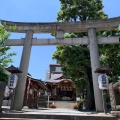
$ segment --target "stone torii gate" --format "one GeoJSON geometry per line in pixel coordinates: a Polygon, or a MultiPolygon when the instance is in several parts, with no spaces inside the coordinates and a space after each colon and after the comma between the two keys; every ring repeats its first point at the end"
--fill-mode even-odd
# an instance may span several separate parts
{"type": "Polygon", "coordinates": [[[12,109],[16,110],[20,110],[22,109],[24,94],[25,87],[28,70],[30,55],[32,46],[55,45],[61,44],[70,45],[89,45],[90,47],[90,55],[91,61],[92,75],[93,81],[94,93],[95,99],[96,111],[103,111],[103,105],[101,92],[99,88],[98,87],[98,76],[99,74],[94,72],[96,69],[100,67],[99,57],[98,48],[98,44],[116,44],[120,43],[119,41],[119,37],[97,37],[96,35],[96,31],[107,30],[111,30],[117,28],[119,28],[118,27],[120,23],[120,17],[116,17],[116,18],[107,19],[103,20],[94,20],[79,22],[62,22],[42,23],[35,23],[17,22],[13,22],[1,20],[2,25],[5,21],[6,25],[6,29],[9,29],[9,26],[17,26],[14,32],[22,33],[26,33],[26,37],[24,39],[20,39],[16,40],[17,39],[11,39],[6,41],[6,46],[24,46],[23,49],[20,66],[20,70],[24,72],[18,75],[18,82],[15,93],[15,97],[12,109]],[[63,38],[63,34],[67,32],[88,32],[88,37],[78,38],[63,38]],[[35,33],[56,33],[56,39],[39,39],[33,38],[33,34],[35,33]]]}

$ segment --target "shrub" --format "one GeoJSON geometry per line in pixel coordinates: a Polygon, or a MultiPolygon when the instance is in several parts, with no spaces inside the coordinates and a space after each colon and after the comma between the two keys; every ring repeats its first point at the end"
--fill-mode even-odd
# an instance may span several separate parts
{"type": "Polygon", "coordinates": [[[0,81],[5,82],[7,83],[8,79],[8,76],[5,72],[2,66],[0,66],[0,81]]]}
{"type": "Polygon", "coordinates": [[[77,102],[78,108],[82,109],[83,104],[84,100],[83,99],[79,99],[81,100],[77,102]]]}

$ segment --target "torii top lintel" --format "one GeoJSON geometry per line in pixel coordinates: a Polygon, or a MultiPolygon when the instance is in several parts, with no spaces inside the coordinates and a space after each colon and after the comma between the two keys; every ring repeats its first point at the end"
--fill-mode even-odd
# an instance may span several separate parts
{"type": "Polygon", "coordinates": [[[89,28],[94,28],[98,31],[105,30],[109,30],[113,29],[118,28],[118,27],[120,23],[120,17],[114,17],[116,18],[112,18],[101,20],[92,20],[76,22],[49,22],[45,23],[25,22],[16,22],[1,20],[2,25],[5,21],[7,27],[11,26],[15,26],[16,24],[16,28],[14,32],[26,33],[27,30],[31,30],[35,33],[51,33],[59,31],[68,32],[84,32],[88,31],[89,28]]]}

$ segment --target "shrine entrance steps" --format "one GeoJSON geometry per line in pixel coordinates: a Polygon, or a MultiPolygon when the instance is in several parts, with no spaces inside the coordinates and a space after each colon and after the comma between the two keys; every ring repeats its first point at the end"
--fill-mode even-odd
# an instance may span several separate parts
{"type": "MultiPolygon", "coordinates": [[[[47,119],[56,120],[119,120],[119,118],[113,116],[109,113],[106,114],[102,113],[98,113],[94,111],[90,111],[86,112],[79,111],[72,108],[73,109],[67,108],[46,108],[42,109],[44,108],[34,109],[30,109],[26,107],[23,108],[22,111],[19,111],[11,110],[7,107],[9,106],[4,106],[2,109],[2,113],[0,113],[0,120],[36,120],[34,119],[41,120],[49,120],[47,119]]],[[[63,101],[63,103],[67,103],[69,101],[63,101]]]]}

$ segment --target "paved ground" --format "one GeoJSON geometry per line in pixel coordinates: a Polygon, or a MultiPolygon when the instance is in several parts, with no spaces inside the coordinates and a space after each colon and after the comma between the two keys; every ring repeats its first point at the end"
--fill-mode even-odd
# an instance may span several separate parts
{"type": "Polygon", "coordinates": [[[77,120],[108,120],[106,119],[111,120],[117,120],[117,118],[112,116],[110,113],[105,114],[103,113],[98,113],[94,111],[85,112],[76,110],[71,108],[72,109],[68,108],[53,108],[55,109],[49,108],[45,108],[33,109],[29,109],[26,107],[24,107],[22,111],[12,111],[14,110],[10,111],[8,106],[3,106],[2,109],[3,107],[3,112],[2,117],[3,117],[5,118],[0,118],[4,120],[4,119],[11,120],[9,119],[15,120],[30,119],[28,120],[33,119],[31,120],[36,119],[46,119],[44,120],[50,119],[54,120],[55,119],[60,119],[77,120]]]}
{"type": "Polygon", "coordinates": [[[1,107],[3,108],[3,113],[11,113],[12,115],[12,113],[27,114],[48,114],[53,115],[57,114],[62,115],[67,115],[65,114],[70,115],[90,115],[95,116],[93,115],[100,116],[111,116],[111,114],[110,113],[104,114],[106,113],[98,113],[94,111],[87,111],[89,112],[85,111],[87,112],[81,111],[76,110],[78,109],[74,109],[70,108],[72,109],[68,108],[43,108],[33,109],[29,109],[26,107],[23,108],[22,111],[9,110],[9,106],[5,106],[1,107]]]}

